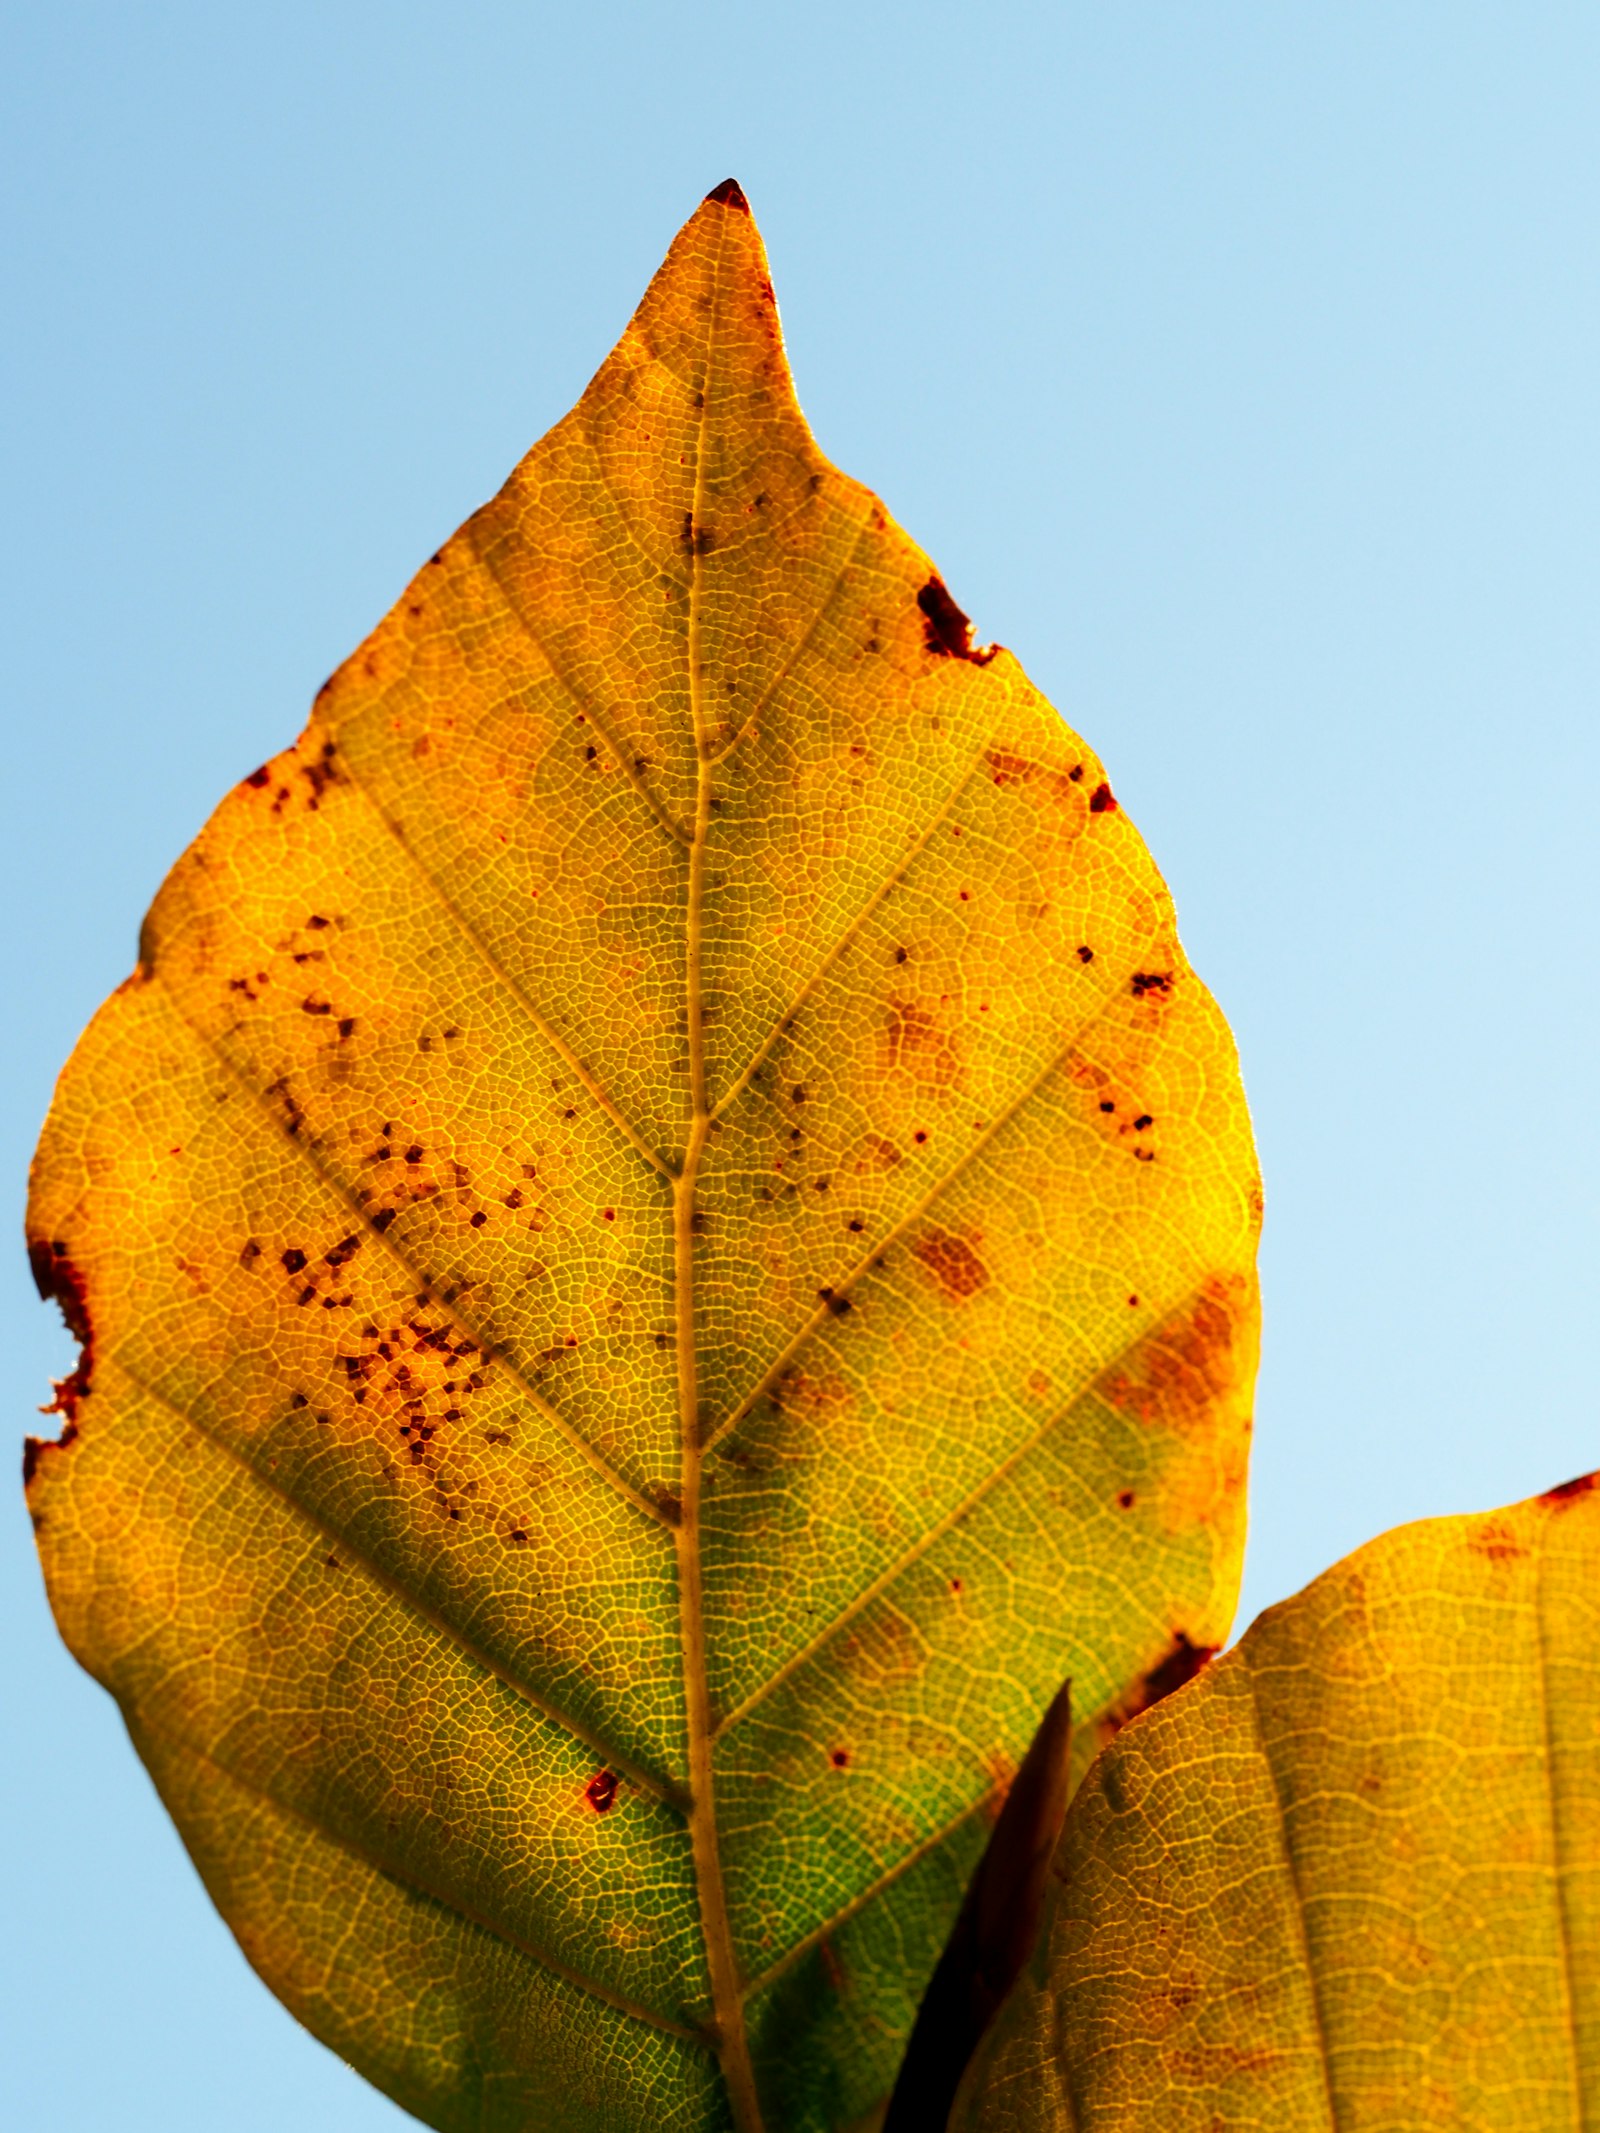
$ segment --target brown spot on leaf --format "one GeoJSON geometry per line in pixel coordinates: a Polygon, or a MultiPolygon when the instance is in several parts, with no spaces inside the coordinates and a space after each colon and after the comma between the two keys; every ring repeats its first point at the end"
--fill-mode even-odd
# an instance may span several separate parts
{"type": "Polygon", "coordinates": [[[989,1272],[968,1240],[941,1228],[931,1227],[910,1245],[912,1255],[929,1270],[947,1295],[958,1300],[969,1298],[988,1285],[989,1272]]]}
{"type": "Polygon", "coordinates": [[[890,1142],[880,1136],[868,1135],[863,1144],[863,1155],[855,1166],[857,1175],[873,1171],[887,1171],[897,1166],[903,1159],[902,1153],[890,1142]]]}
{"type": "Polygon", "coordinates": [[[933,1012],[910,1001],[891,1000],[884,1042],[884,1057],[889,1070],[904,1072],[935,1087],[946,1087],[957,1081],[961,1073],[961,1061],[953,1043],[933,1012]]]}
{"type": "Polygon", "coordinates": [[[1247,1304],[1248,1284],[1242,1276],[1208,1278],[1191,1299],[1134,1345],[1098,1382],[1097,1389],[1110,1406],[1144,1424],[1184,1428],[1203,1423],[1210,1410],[1238,1387],[1249,1365],[1247,1304]]]}
{"type": "Polygon", "coordinates": [[[1090,812],[1094,814],[1117,811],[1118,805],[1107,783],[1101,782],[1095,789],[1089,801],[1090,812]]]}

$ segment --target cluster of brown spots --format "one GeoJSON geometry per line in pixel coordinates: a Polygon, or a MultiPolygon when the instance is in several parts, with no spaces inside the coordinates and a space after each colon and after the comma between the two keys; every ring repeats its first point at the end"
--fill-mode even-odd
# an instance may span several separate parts
{"type": "Polygon", "coordinates": [[[1097,1389],[1110,1406],[1146,1425],[1186,1427],[1202,1423],[1213,1405],[1235,1389],[1241,1374],[1241,1340],[1247,1284],[1242,1276],[1209,1278],[1182,1309],[1146,1335],[1098,1381],[1097,1389]]]}
{"type": "Polygon", "coordinates": [[[385,1329],[370,1320],[359,1329],[360,1348],[337,1354],[334,1365],[343,1372],[354,1405],[389,1415],[412,1463],[437,1474],[435,1438],[443,1427],[465,1420],[463,1401],[480,1392],[489,1380],[489,1354],[447,1324],[431,1324],[419,1310],[385,1329]]]}
{"type": "Polygon", "coordinates": [[[290,1138],[298,1138],[305,1124],[305,1108],[293,1094],[287,1076],[281,1076],[264,1090],[264,1094],[268,1100],[276,1099],[282,1109],[284,1130],[290,1138]]]}
{"type": "Polygon", "coordinates": [[[1084,768],[1080,762],[1067,771],[1061,771],[1009,751],[994,748],[985,754],[994,785],[1002,787],[1027,785],[1042,778],[1057,800],[1064,804],[1076,799],[1075,788],[1082,783],[1084,768]]]}
{"type": "Polygon", "coordinates": [[[850,1298],[831,1287],[823,1287],[818,1292],[819,1298],[826,1306],[831,1315],[842,1316],[851,1312],[852,1306],[850,1298]]]}
{"type": "Polygon", "coordinates": [[[620,1780],[615,1772],[603,1767],[591,1777],[584,1790],[584,1798],[589,1808],[597,1814],[604,1814],[610,1811],[615,1804],[620,1780]]]}
{"type": "Polygon", "coordinates": [[[299,774],[310,787],[309,809],[314,812],[319,809],[322,795],[327,788],[339,781],[340,775],[335,760],[337,753],[336,744],[330,740],[322,744],[319,756],[296,765],[299,774]]]}
{"type": "Polygon", "coordinates": [[[955,658],[979,665],[987,665],[995,655],[995,647],[978,648],[974,645],[971,621],[954,601],[940,577],[935,572],[917,593],[916,603],[924,618],[924,640],[927,650],[936,656],[955,658]]]}
{"type": "Polygon", "coordinates": [[[993,783],[1001,787],[1031,783],[1038,775],[1041,766],[1029,759],[1004,750],[987,750],[985,759],[990,769],[993,783]]]}
{"type": "Polygon", "coordinates": [[[970,1298],[988,1285],[990,1274],[971,1243],[962,1237],[934,1225],[925,1230],[910,1246],[912,1256],[928,1269],[945,1294],[956,1301],[970,1298]]]}
{"type": "Polygon", "coordinates": [[[1130,979],[1130,991],[1136,999],[1154,995],[1164,998],[1170,996],[1174,975],[1170,972],[1135,972],[1130,979]]]}
{"type": "Polygon", "coordinates": [[[1172,1643],[1159,1661],[1129,1685],[1128,1691],[1099,1716],[1094,1728],[1097,1747],[1103,1747],[1126,1725],[1193,1680],[1211,1661],[1219,1647],[1195,1644],[1183,1629],[1174,1630],[1172,1643]]]}
{"type": "Polygon", "coordinates": [[[1501,1563],[1525,1558],[1533,1552],[1521,1543],[1503,1521],[1491,1519],[1481,1523],[1470,1531],[1467,1538],[1467,1545],[1470,1550],[1492,1562],[1501,1563]]]}
{"type": "Polygon", "coordinates": [[[711,551],[716,544],[715,536],[709,528],[696,522],[691,512],[684,512],[680,540],[686,554],[692,557],[703,556],[711,551]]]}

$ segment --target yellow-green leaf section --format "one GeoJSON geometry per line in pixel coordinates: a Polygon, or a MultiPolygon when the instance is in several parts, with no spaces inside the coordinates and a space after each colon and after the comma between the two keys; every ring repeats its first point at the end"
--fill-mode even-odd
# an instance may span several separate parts
{"type": "Polygon", "coordinates": [[[303,739],[232,792],[160,892],[133,977],[100,1014],[65,1074],[39,1156],[29,1228],[42,1277],[92,1344],[64,1398],[76,1435],[40,1456],[32,1495],[51,1597],[68,1643],[116,1696],[209,1887],[260,1973],[310,2027],[425,2121],[447,2128],[828,2128],[880,2099],[996,1800],[1064,1675],[1083,1713],[1124,1709],[1175,1642],[1218,1643],[1235,1604],[1255,1326],[1256,1168],[1229,1034],[1176,944],[1170,900],[1099,764],[1001,651],[979,653],[926,557],[816,449],[793,396],[758,234],[731,185],[696,212],[591,387],[321,692],[303,739]]]}
{"type": "Polygon", "coordinates": [[[1585,2133],[1600,2122],[1600,1482],[1593,1475],[1501,1512],[1413,1524],[1372,1542],[1256,1622],[1234,1651],[1115,1741],[1079,1789],[1056,1857],[1054,1915],[1032,1970],[1008,2006],[953,2123],[977,2133],[1232,2133],[1585,2133]]]}

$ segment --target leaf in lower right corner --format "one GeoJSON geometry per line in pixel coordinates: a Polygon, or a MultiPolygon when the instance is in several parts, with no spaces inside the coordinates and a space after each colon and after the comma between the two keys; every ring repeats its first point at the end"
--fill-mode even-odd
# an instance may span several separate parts
{"type": "Polygon", "coordinates": [[[1203,2133],[1248,2126],[1288,2133],[1406,2128],[1408,2133],[1574,2133],[1600,2122],[1600,1476],[1590,1476],[1500,1512],[1412,1524],[1370,1543],[1256,1623],[1237,1648],[1180,1695],[1126,1729],[1096,1765],[1073,1805],[1057,1858],[1055,1911],[1034,1968],[1007,2008],[953,2122],[964,2133],[1203,2133]]]}

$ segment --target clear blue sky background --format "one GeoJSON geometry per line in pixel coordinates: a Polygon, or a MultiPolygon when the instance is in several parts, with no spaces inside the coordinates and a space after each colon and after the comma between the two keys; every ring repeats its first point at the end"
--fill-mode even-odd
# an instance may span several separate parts
{"type": "MultiPolygon", "coordinates": [[[[19,1237],[24,1166],[56,1073],[89,1013],[133,963],[137,922],[163,873],[230,782],[297,732],[313,691],[433,549],[582,389],[698,196],[733,172],[767,235],[800,393],[822,444],[931,550],[982,636],[1002,639],[1100,751],[1174,887],[1189,949],[1238,1031],[1267,1177],[1266,1324],[1245,1618],[1393,1522],[1517,1498],[1600,1462],[1596,1401],[1596,706],[1600,669],[1600,11],[1594,5],[1150,0],[1140,4],[487,5],[13,3],[0,61],[5,181],[5,862],[14,957],[0,1087],[12,1248],[0,1257],[8,1426],[18,1439],[71,1347],[27,1283],[19,1237]]],[[[256,1985],[196,1883],[106,1700],[56,1642],[15,1491],[4,1514],[7,1913],[0,2116],[32,2133],[226,2126],[230,2133],[355,2133],[401,2122],[256,1985]]]]}

